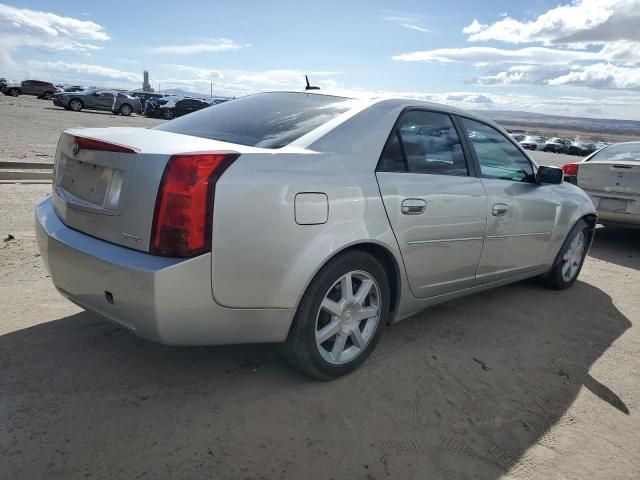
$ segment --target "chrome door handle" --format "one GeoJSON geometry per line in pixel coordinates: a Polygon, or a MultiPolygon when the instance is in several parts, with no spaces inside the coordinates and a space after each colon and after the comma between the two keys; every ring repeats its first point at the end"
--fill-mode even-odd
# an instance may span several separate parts
{"type": "Polygon", "coordinates": [[[492,212],[493,216],[503,216],[507,215],[507,214],[510,209],[510,205],[503,203],[498,203],[493,205],[493,207],[492,212]]]}
{"type": "Polygon", "coordinates": [[[401,213],[407,215],[417,215],[421,214],[425,211],[428,203],[424,200],[416,198],[409,198],[402,201],[401,206],[401,213]]]}

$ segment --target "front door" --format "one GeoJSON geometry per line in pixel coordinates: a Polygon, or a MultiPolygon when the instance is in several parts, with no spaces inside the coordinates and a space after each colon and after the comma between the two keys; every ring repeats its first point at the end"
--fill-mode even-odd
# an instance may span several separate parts
{"type": "Polygon", "coordinates": [[[487,195],[487,228],[485,242],[477,274],[478,283],[487,283],[536,271],[544,261],[550,245],[551,238],[560,210],[560,203],[553,192],[552,187],[538,184],[532,164],[516,145],[498,130],[489,125],[466,118],[461,118],[461,122],[465,129],[479,166],[483,184],[487,195]]]}
{"type": "Polygon", "coordinates": [[[98,110],[110,111],[113,109],[115,96],[113,92],[107,91],[98,91],[92,96],[90,106],[89,108],[92,108],[98,110]]]}
{"type": "Polygon", "coordinates": [[[450,116],[444,113],[416,109],[407,111],[402,114],[384,149],[377,170],[377,177],[386,211],[401,251],[411,290],[416,297],[428,298],[473,286],[482,248],[486,224],[486,198],[481,179],[472,176],[458,134],[450,116]]]}

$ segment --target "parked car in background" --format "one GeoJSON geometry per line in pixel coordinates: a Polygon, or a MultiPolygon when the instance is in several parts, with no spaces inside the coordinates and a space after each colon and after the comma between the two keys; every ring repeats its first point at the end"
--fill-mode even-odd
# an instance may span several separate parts
{"type": "Polygon", "coordinates": [[[3,92],[5,87],[7,86],[8,82],[6,78],[2,77],[0,77],[0,92],[3,92]]]}
{"type": "Polygon", "coordinates": [[[514,133],[509,135],[517,142],[519,142],[525,138],[526,136],[525,134],[519,133],[514,133]]]}
{"type": "Polygon", "coordinates": [[[523,148],[531,150],[540,150],[544,147],[545,143],[544,139],[539,136],[527,136],[522,140],[518,142],[523,148]]]}
{"type": "Polygon", "coordinates": [[[172,96],[170,97],[164,97],[160,99],[154,99],[147,102],[145,110],[145,115],[149,117],[162,118],[169,120],[178,117],[197,111],[210,106],[209,102],[193,98],[185,97],[187,98],[172,96]]]}
{"type": "Polygon", "coordinates": [[[571,142],[570,140],[555,137],[546,141],[543,147],[543,151],[547,152],[560,153],[566,153],[567,149],[571,142]]]}
{"type": "Polygon", "coordinates": [[[3,94],[16,97],[20,95],[33,95],[39,98],[50,100],[54,94],[58,92],[59,89],[51,83],[35,80],[25,80],[25,81],[13,83],[9,83],[4,87],[3,94]]]}
{"type": "Polygon", "coordinates": [[[87,88],[86,87],[78,85],[67,85],[63,87],[64,92],[80,92],[85,90],[87,88]]]}
{"type": "Polygon", "coordinates": [[[587,143],[579,141],[575,141],[570,143],[570,144],[567,148],[566,153],[572,155],[582,156],[586,156],[596,151],[596,146],[592,143],[587,143]]]}
{"type": "Polygon", "coordinates": [[[98,128],[66,130],[58,142],[52,193],[36,207],[37,242],[55,287],[72,301],[151,340],[172,345],[188,345],[277,342],[291,365],[316,378],[329,379],[350,373],[368,358],[388,324],[411,316],[430,305],[531,277],[542,276],[549,287],[562,290],[575,283],[592,239],[596,219],[593,204],[584,191],[562,181],[562,169],[536,165],[502,127],[475,113],[416,100],[396,99],[360,100],[312,93],[284,92],[251,95],[202,110],[152,128],[98,128]]]}
{"type": "Polygon", "coordinates": [[[133,97],[124,92],[120,92],[112,90],[87,90],[79,92],[70,92],[58,93],[53,96],[53,101],[54,105],[78,112],[84,109],[92,110],[109,111],[115,114],[121,114],[127,117],[133,113],[142,114],[142,108],[139,99],[133,97]]]}
{"type": "Polygon", "coordinates": [[[566,179],[584,189],[591,198],[596,207],[599,218],[599,223],[606,225],[616,225],[640,228],[640,142],[629,142],[610,145],[596,152],[580,162],[564,165],[563,169],[566,179]]]}
{"type": "Polygon", "coordinates": [[[147,102],[152,99],[157,99],[165,97],[166,95],[161,93],[151,92],[137,91],[133,91],[135,92],[130,92],[130,96],[131,95],[139,99],[141,103],[144,112],[145,107],[147,102]]]}
{"type": "Polygon", "coordinates": [[[210,105],[216,105],[226,102],[232,99],[228,98],[210,98],[208,99],[203,99],[203,101],[204,101],[210,105]]]}

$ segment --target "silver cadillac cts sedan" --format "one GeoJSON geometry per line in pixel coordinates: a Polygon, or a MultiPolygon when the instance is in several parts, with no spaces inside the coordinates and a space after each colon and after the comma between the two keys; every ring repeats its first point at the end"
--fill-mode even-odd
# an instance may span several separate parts
{"type": "Polygon", "coordinates": [[[363,364],[387,326],[434,304],[538,275],[553,289],[566,289],[575,282],[589,247],[597,219],[592,201],[582,190],[564,181],[561,169],[537,166],[503,129],[479,115],[445,106],[406,99],[359,100],[313,93],[260,93],[211,107],[150,129],[130,128],[71,129],[62,134],[56,152],[53,192],[36,207],[37,241],[56,288],[75,304],[120,324],[146,339],[172,345],[205,345],[277,341],[289,363],[315,378],[328,379],[343,375],[363,364]]]}

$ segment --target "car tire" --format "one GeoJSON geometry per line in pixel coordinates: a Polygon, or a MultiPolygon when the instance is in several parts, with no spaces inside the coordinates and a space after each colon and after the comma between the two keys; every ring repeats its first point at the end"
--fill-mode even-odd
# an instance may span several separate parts
{"type": "Polygon", "coordinates": [[[45,100],[52,100],[53,96],[54,95],[50,92],[45,92],[41,98],[45,100]]]}
{"type": "Polygon", "coordinates": [[[552,269],[543,277],[546,285],[550,288],[557,290],[564,290],[572,286],[578,277],[584,262],[588,249],[592,233],[591,229],[587,223],[581,219],[574,226],[565,240],[554,262],[552,269]]]}
{"type": "Polygon", "coordinates": [[[373,351],[389,319],[390,291],[388,278],[383,267],[373,256],[361,251],[351,251],[339,255],[328,262],[316,275],[308,287],[300,302],[286,341],[280,345],[280,349],[289,364],[310,377],[321,380],[331,380],[347,374],[359,367],[373,351]]]}
{"type": "Polygon", "coordinates": [[[132,112],[132,107],[128,104],[123,104],[120,108],[120,109],[119,113],[124,116],[130,116],[132,112]]]}
{"type": "Polygon", "coordinates": [[[69,103],[69,108],[74,111],[76,112],[80,112],[82,110],[83,106],[83,105],[82,101],[76,98],[73,98],[69,103]]]}
{"type": "Polygon", "coordinates": [[[166,120],[170,120],[174,118],[174,115],[173,110],[169,109],[166,109],[162,114],[162,118],[163,118],[166,120]]]}
{"type": "Polygon", "coordinates": [[[21,94],[20,93],[19,89],[15,88],[10,88],[12,89],[9,89],[7,93],[8,93],[9,96],[17,97],[21,94]]]}

